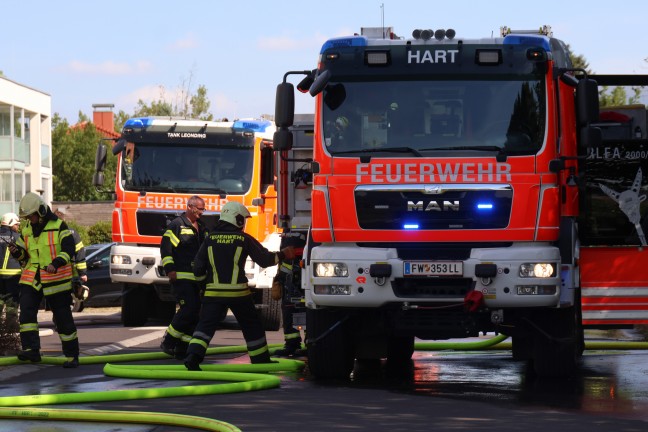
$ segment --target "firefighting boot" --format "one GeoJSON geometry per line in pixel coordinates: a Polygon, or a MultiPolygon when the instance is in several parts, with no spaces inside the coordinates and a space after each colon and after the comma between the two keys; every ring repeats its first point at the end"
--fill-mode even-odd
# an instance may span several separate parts
{"type": "Polygon", "coordinates": [[[297,350],[301,348],[301,338],[299,332],[295,331],[290,333],[285,333],[285,343],[283,348],[275,350],[274,355],[281,357],[286,357],[294,355],[297,350]]]}
{"type": "Polygon", "coordinates": [[[176,346],[174,355],[175,359],[180,360],[184,360],[187,355],[187,353],[188,343],[184,342],[179,342],[176,346]]]}
{"type": "Polygon", "coordinates": [[[37,349],[27,349],[29,350],[24,350],[20,351],[17,355],[18,359],[24,361],[28,361],[36,363],[41,361],[41,355],[39,350],[37,349]]]}
{"type": "Polygon", "coordinates": [[[64,363],[63,364],[63,368],[77,368],[79,365],[79,361],[78,356],[73,356],[75,357],[68,357],[64,363]]]}
{"type": "Polygon", "coordinates": [[[201,370],[200,365],[200,363],[202,359],[196,354],[191,353],[186,356],[184,360],[184,364],[188,371],[199,371],[201,370]]]}

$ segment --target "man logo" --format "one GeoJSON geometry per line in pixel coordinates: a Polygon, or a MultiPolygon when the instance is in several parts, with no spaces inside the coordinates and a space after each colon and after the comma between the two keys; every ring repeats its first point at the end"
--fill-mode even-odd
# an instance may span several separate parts
{"type": "Polygon", "coordinates": [[[460,211],[460,205],[459,201],[445,201],[431,201],[425,205],[423,201],[414,202],[412,201],[408,201],[407,206],[407,212],[418,211],[436,211],[440,212],[445,211],[460,211]]]}

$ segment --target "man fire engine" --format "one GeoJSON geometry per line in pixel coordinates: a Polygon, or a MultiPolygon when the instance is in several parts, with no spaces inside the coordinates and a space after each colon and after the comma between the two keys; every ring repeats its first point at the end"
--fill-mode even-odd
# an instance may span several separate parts
{"type": "MultiPolygon", "coordinates": [[[[113,145],[112,151],[118,158],[115,188],[115,206],[112,216],[113,241],[118,243],[112,248],[110,269],[112,281],[124,284],[122,300],[122,320],[124,325],[137,326],[145,324],[151,315],[170,321],[175,312],[176,300],[163,268],[160,256],[160,240],[168,224],[185,211],[187,200],[195,194],[204,199],[206,211],[201,218],[209,229],[215,225],[223,205],[229,201],[239,201],[248,208],[252,216],[245,230],[271,249],[277,249],[279,244],[276,219],[276,195],[274,184],[272,137],[274,125],[268,120],[240,120],[233,122],[217,122],[175,118],[146,117],[129,119],[124,125],[122,135],[113,145]]],[[[246,266],[246,275],[254,292],[255,302],[260,311],[266,330],[279,329],[281,317],[280,303],[271,299],[270,289],[276,268],[262,269],[250,261],[246,266]]],[[[98,149],[95,185],[102,185],[106,154],[106,146],[100,145],[98,149]]]]}
{"type": "MultiPolygon", "coordinates": [[[[356,359],[386,358],[391,363],[410,361],[416,339],[464,338],[495,331],[512,337],[514,359],[529,359],[540,376],[571,375],[584,349],[583,326],[617,326],[648,322],[640,304],[648,299],[648,256],[645,251],[645,175],[648,171],[645,115],[637,124],[641,133],[611,141],[601,132],[605,122],[599,119],[598,85],[648,85],[647,77],[591,76],[573,67],[566,44],[552,36],[549,26],[537,31],[519,31],[503,28],[500,36],[480,39],[456,38],[453,30],[415,30],[410,39],[397,38],[391,29],[362,29],[362,34],[325,41],[316,70],[289,71],[277,89],[275,150],[281,151],[283,163],[293,160],[294,91],[287,77],[293,74],[307,75],[297,86],[315,97],[314,134],[309,169],[312,174],[311,217],[301,279],[306,309],[309,368],[318,377],[348,377],[356,359]]],[[[290,214],[279,217],[290,228],[290,214]]]]}

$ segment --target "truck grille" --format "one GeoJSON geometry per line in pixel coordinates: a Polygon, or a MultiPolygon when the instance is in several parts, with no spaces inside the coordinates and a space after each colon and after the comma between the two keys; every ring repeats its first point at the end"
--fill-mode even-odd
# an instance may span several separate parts
{"type": "Polygon", "coordinates": [[[474,289],[474,280],[467,278],[431,278],[397,278],[392,283],[392,288],[395,296],[402,298],[437,299],[464,298],[468,292],[474,289]]]}
{"type": "MultiPolygon", "coordinates": [[[[136,215],[138,234],[148,236],[162,236],[168,225],[172,221],[183,213],[183,211],[148,211],[138,210],[136,215]]],[[[219,214],[203,214],[201,219],[206,225],[208,230],[211,230],[215,225],[219,218],[219,214]]]]}
{"type": "Polygon", "coordinates": [[[461,185],[414,185],[370,186],[358,186],[354,193],[359,225],[364,229],[388,229],[401,230],[406,225],[414,225],[418,230],[465,229],[501,229],[507,226],[510,218],[513,194],[512,188],[507,185],[485,185],[480,190],[479,186],[461,185]]]}

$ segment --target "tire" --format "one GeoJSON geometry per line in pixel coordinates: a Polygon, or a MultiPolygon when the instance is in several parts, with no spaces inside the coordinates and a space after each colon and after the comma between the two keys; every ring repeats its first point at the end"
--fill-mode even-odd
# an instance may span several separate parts
{"type": "Polygon", "coordinates": [[[395,336],[391,335],[388,340],[387,351],[387,361],[391,363],[403,363],[411,360],[414,350],[414,343],[415,339],[414,336],[395,336]]]}
{"type": "Polygon", "coordinates": [[[307,308],[306,315],[309,342],[307,347],[308,359],[308,366],[311,374],[318,379],[339,379],[348,380],[353,369],[354,363],[354,351],[351,336],[348,331],[348,325],[343,322],[338,324],[344,317],[339,311],[326,309],[316,310],[307,308]],[[336,323],[337,327],[328,332],[336,323]]]}
{"type": "Polygon", "coordinates": [[[271,289],[259,289],[255,298],[260,298],[262,307],[258,309],[263,326],[266,331],[276,331],[280,329],[282,324],[281,319],[282,319],[281,304],[281,300],[273,300],[271,297],[271,289]]]}
{"type": "Polygon", "coordinates": [[[544,330],[556,340],[552,340],[541,334],[534,337],[533,350],[533,363],[535,372],[539,377],[556,378],[562,378],[571,376],[575,370],[582,354],[582,326],[579,320],[578,306],[570,308],[546,311],[540,319],[539,324],[544,330]]]}
{"type": "Polygon", "coordinates": [[[122,297],[121,316],[122,324],[126,327],[137,327],[145,325],[148,320],[148,298],[147,291],[144,286],[135,284],[125,284],[122,297]]]}
{"type": "Polygon", "coordinates": [[[524,337],[518,336],[512,336],[512,357],[514,361],[524,361],[528,360],[532,358],[533,340],[531,336],[524,337]]]}

